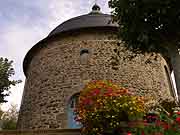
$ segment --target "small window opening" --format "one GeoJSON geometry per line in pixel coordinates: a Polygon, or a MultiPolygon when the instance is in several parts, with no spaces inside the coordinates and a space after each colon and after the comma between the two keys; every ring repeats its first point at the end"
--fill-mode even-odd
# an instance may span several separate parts
{"type": "Polygon", "coordinates": [[[89,53],[88,49],[83,49],[80,51],[80,55],[86,54],[87,53],[88,54],[89,53]]]}
{"type": "Polygon", "coordinates": [[[88,64],[89,56],[89,50],[87,49],[82,49],[80,52],[80,63],[83,64],[88,64]]]}

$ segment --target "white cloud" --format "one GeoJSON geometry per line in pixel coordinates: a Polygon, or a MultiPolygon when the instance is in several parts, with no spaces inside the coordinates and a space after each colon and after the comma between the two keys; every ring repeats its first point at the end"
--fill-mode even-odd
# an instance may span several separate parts
{"type": "Polygon", "coordinates": [[[6,57],[14,61],[15,69],[17,73],[15,77],[19,76],[19,74],[22,74],[22,65],[23,59],[28,50],[36,43],[42,38],[48,34],[44,32],[40,29],[35,28],[37,27],[29,27],[31,28],[21,25],[20,25],[17,23],[15,23],[15,24],[8,27],[3,33],[1,37],[2,50],[1,51],[1,56],[6,57]]]}

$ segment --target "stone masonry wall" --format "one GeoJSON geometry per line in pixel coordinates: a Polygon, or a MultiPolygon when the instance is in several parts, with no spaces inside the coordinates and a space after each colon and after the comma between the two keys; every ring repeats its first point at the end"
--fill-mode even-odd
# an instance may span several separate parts
{"type": "Polygon", "coordinates": [[[18,123],[18,129],[38,129],[51,128],[49,129],[58,128],[67,128],[67,106],[69,98],[76,93],[78,93],[89,80],[112,80],[115,82],[120,84],[141,95],[148,94],[153,94],[156,98],[161,97],[166,97],[170,96],[170,88],[164,66],[168,67],[166,62],[160,54],[140,54],[130,59],[133,53],[125,49],[123,42],[117,40],[111,31],[107,33],[103,31],[86,31],[77,33],[64,37],[57,37],[55,41],[47,42],[46,47],[42,48],[39,52],[35,54],[28,68],[26,82],[18,123]],[[80,53],[82,49],[88,49],[89,53],[87,64],[81,64],[80,57],[80,53]],[[119,51],[119,57],[115,59],[117,48],[119,51]]]}

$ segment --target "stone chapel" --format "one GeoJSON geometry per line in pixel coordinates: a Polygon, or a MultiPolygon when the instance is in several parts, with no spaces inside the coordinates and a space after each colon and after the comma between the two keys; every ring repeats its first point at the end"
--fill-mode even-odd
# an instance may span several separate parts
{"type": "MultiPolygon", "coordinates": [[[[86,83],[92,80],[111,80],[127,87],[138,94],[144,94],[153,93],[155,97],[175,97],[175,93],[170,75],[172,68],[176,74],[178,73],[178,66],[177,62],[179,58],[178,53],[170,53],[170,57],[174,58],[170,61],[161,54],[157,53],[149,54],[139,54],[135,57],[131,59],[124,59],[135,54],[125,48],[124,43],[117,36],[118,28],[118,24],[112,21],[111,15],[102,13],[100,8],[96,3],[92,8],[91,12],[87,14],[70,19],[61,24],[57,27],[44,39],[40,41],[29,50],[25,57],[23,65],[24,72],[26,79],[17,127],[19,130],[32,129],[65,129],[78,128],[82,125],[74,121],[73,109],[77,102],[78,95],[86,83]],[[115,60],[117,49],[118,48],[120,57],[115,60]]],[[[175,74],[176,80],[180,78],[180,76],[175,74]]],[[[170,52],[174,51],[172,47],[170,52]]]]}

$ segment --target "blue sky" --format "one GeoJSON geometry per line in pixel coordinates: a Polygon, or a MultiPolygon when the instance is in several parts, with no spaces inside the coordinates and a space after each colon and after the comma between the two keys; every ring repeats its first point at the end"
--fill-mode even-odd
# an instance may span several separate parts
{"type": "MultiPolygon", "coordinates": [[[[12,78],[19,79],[23,80],[23,83],[11,88],[12,93],[7,99],[9,102],[4,105],[3,104],[3,108],[7,108],[12,104],[16,104],[20,105],[21,98],[23,91],[25,77],[23,73],[22,64],[25,55],[30,48],[39,41],[47,36],[56,26],[70,18],[90,12],[95,0],[4,0],[0,2],[0,43],[1,41],[0,48],[0,57],[6,57],[15,62],[13,64],[15,69],[16,75],[12,78]]],[[[108,13],[111,11],[108,7],[108,0],[97,0],[97,3],[101,6],[103,13],[108,13]]]]}

